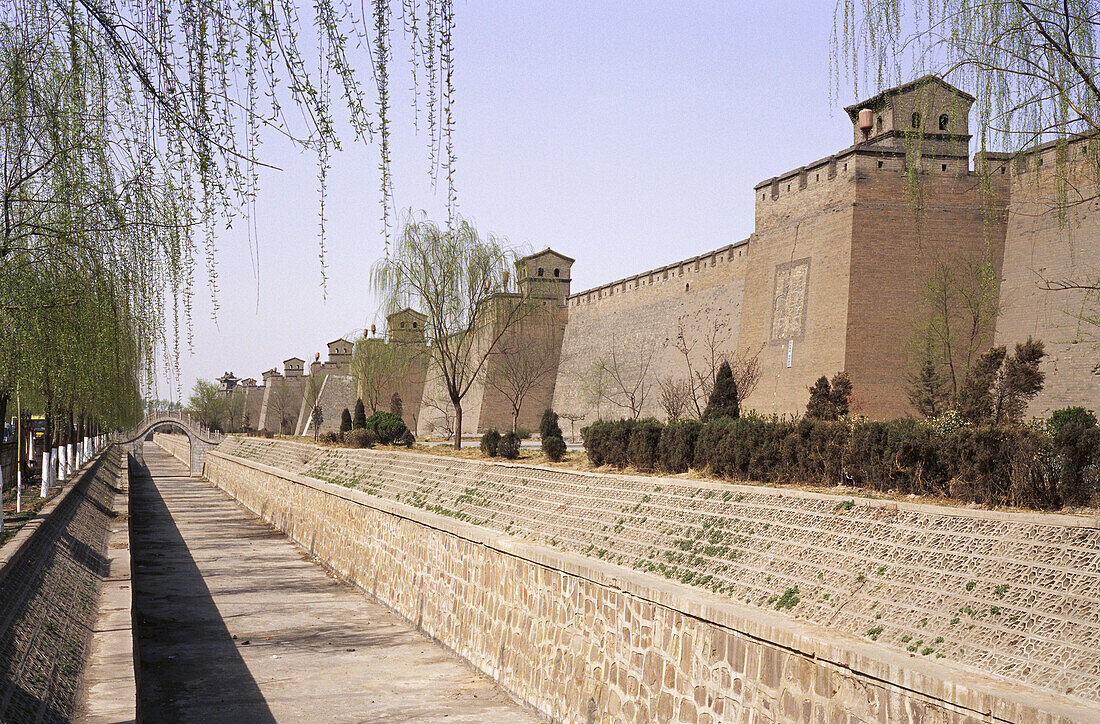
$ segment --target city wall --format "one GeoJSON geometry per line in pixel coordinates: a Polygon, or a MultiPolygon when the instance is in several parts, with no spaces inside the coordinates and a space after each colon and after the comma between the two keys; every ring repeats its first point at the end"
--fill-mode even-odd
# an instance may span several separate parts
{"type": "MultiPolygon", "coordinates": [[[[678,337],[691,349],[693,370],[709,372],[708,339],[720,354],[759,361],[759,378],[743,407],[765,414],[798,414],[804,411],[810,386],[820,377],[847,371],[853,383],[852,411],[877,420],[912,415],[907,388],[928,352],[924,342],[932,315],[926,300],[933,270],[944,267],[956,276],[949,284],[949,328],[940,331],[950,341],[958,385],[970,363],[993,343],[1011,348],[1031,336],[1045,343],[1045,387],[1028,409],[1030,415],[1045,416],[1055,409],[1078,405],[1100,412],[1100,325],[1097,290],[1056,289],[1061,283],[1095,284],[1100,277],[1100,203],[1097,199],[1097,139],[1075,139],[1061,148],[1050,144],[1015,155],[990,153],[969,158],[968,112],[973,99],[938,79],[925,76],[852,106],[854,146],[756,184],[754,231],[746,240],[580,292],[569,293],[572,259],[550,249],[522,258],[516,266],[525,280],[545,272],[563,316],[556,372],[534,389],[521,413],[520,426],[532,429],[547,405],[582,426],[599,417],[665,416],[660,383],[686,380],[688,373],[678,337]],[[969,308],[976,299],[997,311],[995,324],[987,317],[976,344],[969,345],[969,308]],[[877,134],[864,136],[854,114],[865,107],[881,114],[877,134]],[[977,293],[965,270],[988,269],[991,294],[977,293]],[[919,173],[909,174],[910,158],[918,158],[919,173]],[[1059,187],[1059,168],[1066,168],[1064,189],[1059,187]]],[[[510,428],[511,416],[506,399],[481,379],[463,400],[464,433],[510,428]]],[[[429,366],[425,376],[409,375],[419,386],[417,434],[440,434],[440,420],[452,414],[437,371],[429,366]]],[[[500,366],[498,353],[486,366],[489,373],[500,366]]],[[[268,392],[264,410],[279,396],[268,392]]]]}
{"type": "MultiPolygon", "coordinates": [[[[837,513],[835,496],[672,479],[599,475],[399,453],[325,448],[279,441],[231,438],[207,457],[206,477],[348,579],[411,621],[549,719],[561,721],[747,721],[752,715],[778,721],[1100,722],[1095,665],[1095,563],[1100,540],[1096,521],[1059,516],[1017,515],[861,500],[837,513]],[[671,521],[715,530],[711,518],[742,521],[737,565],[701,579],[662,577],[637,564],[671,521]],[[904,648],[919,628],[915,654],[904,648]]],[[[723,554],[668,543],[701,559],[723,554]]]]}
{"type": "Polygon", "coordinates": [[[1100,413],[1100,305],[1095,291],[1076,290],[1048,291],[1047,282],[1100,280],[1100,203],[1097,199],[1097,178],[1088,154],[1097,153],[1094,143],[1079,141],[1068,146],[1064,159],[1067,181],[1064,217],[1060,218],[1057,186],[1058,148],[1050,143],[1018,159],[1004,161],[1011,184],[1000,298],[1001,310],[994,343],[1011,347],[1029,336],[1043,340],[1048,356],[1041,366],[1046,375],[1046,385],[1028,409],[1031,414],[1047,416],[1051,411],[1072,405],[1082,405],[1100,413]]]}
{"type": "Polygon", "coordinates": [[[695,346],[694,363],[700,363],[705,341],[713,334],[723,350],[735,350],[742,317],[742,299],[749,240],[741,242],[569,296],[559,370],[554,387],[553,406],[557,412],[584,416],[578,425],[587,424],[597,417],[630,417],[630,410],[598,398],[591,373],[593,363],[602,358],[609,359],[612,352],[625,377],[638,377],[640,365],[647,362],[650,390],[641,407],[641,416],[664,417],[655,381],[666,377],[683,378],[688,375],[684,356],[676,349],[677,337],[682,327],[686,341],[695,346]]]}

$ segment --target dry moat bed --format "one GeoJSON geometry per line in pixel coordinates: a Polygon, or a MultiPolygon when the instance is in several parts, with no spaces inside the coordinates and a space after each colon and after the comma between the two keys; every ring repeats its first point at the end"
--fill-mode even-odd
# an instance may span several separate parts
{"type": "Polygon", "coordinates": [[[1094,702],[1100,701],[1100,521],[1095,517],[1014,513],[942,507],[679,477],[634,476],[485,462],[440,454],[322,447],[302,442],[231,437],[218,448],[223,452],[343,486],[537,542],[658,575],[735,600],[870,639],[918,657],[941,658],[1094,702]]]}

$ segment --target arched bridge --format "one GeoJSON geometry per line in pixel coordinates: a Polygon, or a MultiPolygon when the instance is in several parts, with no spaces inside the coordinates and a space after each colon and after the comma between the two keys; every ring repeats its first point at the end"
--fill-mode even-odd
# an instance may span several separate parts
{"type": "Polygon", "coordinates": [[[118,442],[123,445],[127,445],[130,452],[138,458],[143,460],[143,443],[148,435],[160,429],[172,427],[182,429],[188,438],[190,453],[190,475],[196,477],[201,475],[207,450],[219,444],[224,438],[224,434],[209,429],[185,411],[158,411],[148,415],[129,432],[124,432],[118,442]]]}

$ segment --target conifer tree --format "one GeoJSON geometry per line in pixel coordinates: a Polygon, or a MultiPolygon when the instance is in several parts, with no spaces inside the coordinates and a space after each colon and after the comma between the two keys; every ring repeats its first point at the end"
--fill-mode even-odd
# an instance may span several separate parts
{"type": "Polygon", "coordinates": [[[992,348],[978,358],[967,374],[959,393],[957,403],[959,412],[966,421],[976,424],[990,423],[993,413],[993,401],[992,388],[1006,356],[1006,349],[1003,345],[992,348]]]}
{"type": "Polygon", "coordinates": [[[842,416],[850,414],[850,400],[852,395],[853,389],[851,381],[846,371],[842,370],[834,375],[831,384],[831,389],[829,397],[832,407],[832,419],[837,419],[842,416]]]}
{"type": "Polygon", "coordinates": [[[364,403],[360,397],[356,402],[354,416],[353,429],[366,429],[366,416],[364,403]]]}
{"type": "Polygon", "coordinates": [[[833,407],[831,399],[831,387],[828,378],[823,375],[809,388],[810,396],[806,410],[806,417],[816,419],[831,419],[833,407]]]}
{"type": "Polygon", "coordinates": [[[342,434],[352,429],[353,424],[351,414],[348,408],[345,407],[342,412],[341,416],[340,433],[342,434]]]}
{"type": "Polygon", "coordinates": [[[731,366],[728,361],[723,361],[717,372],[714,385],[706,408],[703,415],[703,420],[711,420],[723,417],[739,418],[739,406],[737,385],[733,375],[731,366]]]}

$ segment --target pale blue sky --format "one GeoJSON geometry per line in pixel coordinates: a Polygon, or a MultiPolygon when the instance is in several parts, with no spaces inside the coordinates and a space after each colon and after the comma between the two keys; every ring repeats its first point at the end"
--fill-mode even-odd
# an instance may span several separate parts
{"type": "MultiPolygon", "coordinates": [[[[573,269],[573,292],[743,239],[753,231],[753,184],[849,146],[850,124],[840,107],[857,100],[848,80],[831,99],[829,61],[834,7],[832,2],[594,2],[480,2],[456,3],[457,179],[460,212],[478,227],[535,250],[548,246],[577,259],[573,269]]],[[[382,254],[376,149],[349,142],[332,163],[327,211],[328,299],[322,299],[317,235],[318,205],[315,159],[271,140],[263,154],[283,171],[264,174],[257,206],[260,270],[257,284],[242,224],[218,237],[220,312],[214,325],[202,270],[196,282],[193,353],[183,350],[180,363],[184,399],[196,377],[215,378],[226,370],[255,378],[291,355],[310,359],[331,340],[381,320],[369,284],[369,268],[382,254]]],[[[442,220],[445,189],[430,190],[425,138],[412,135],[408,69],[395,67],[395,194],[398,207],[424,209],[442,220]]]]}

